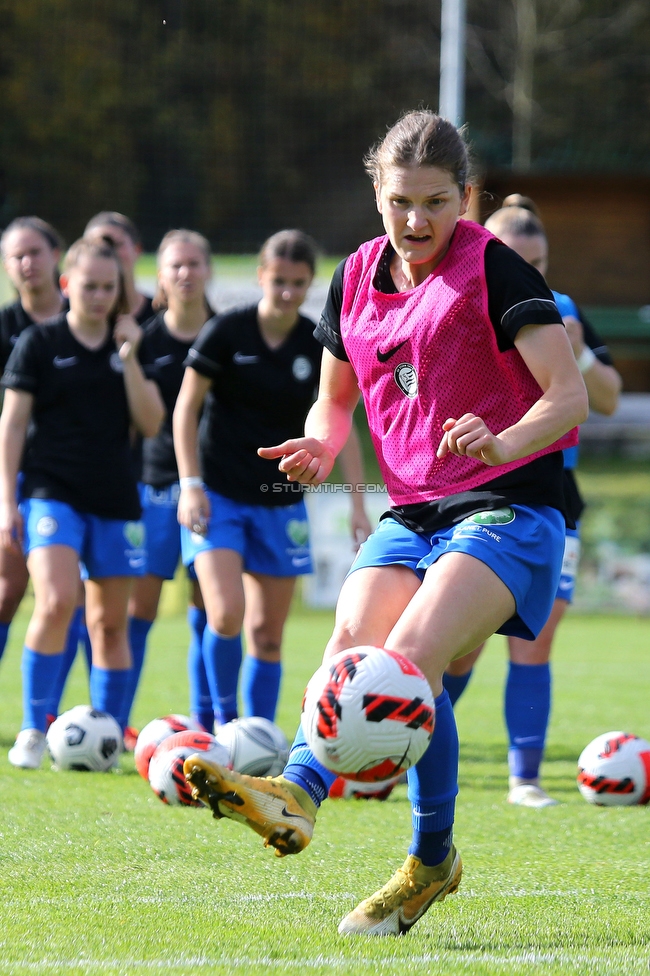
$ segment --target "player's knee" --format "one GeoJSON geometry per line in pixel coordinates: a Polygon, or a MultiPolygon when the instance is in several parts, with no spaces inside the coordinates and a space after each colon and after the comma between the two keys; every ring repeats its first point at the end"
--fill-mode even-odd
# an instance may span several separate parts
{"type": "Polygon", "coordinates": [[[216,613],[207,612],[207,616],[208,626],[216,633],[225,637],[235,637],[240,633],[243,621],[243,614],[236,611],[223,610],[216,613]]]}
{"type": "Polygon", "coordinates": [[[61,590],[51,589],[46,593],[37,595],[35,610],[35,614],[47,623],[47,627],[57,628],[66,624],[71,618],[76,605],[76,590],[61,590]]]}

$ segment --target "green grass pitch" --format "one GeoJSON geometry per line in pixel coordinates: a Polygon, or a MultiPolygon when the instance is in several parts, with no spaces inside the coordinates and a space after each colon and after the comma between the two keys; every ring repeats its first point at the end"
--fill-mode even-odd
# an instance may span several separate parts
{"type": "MultiPolygon", "coordinates": [[[[165,808],[135,772],[131,755],[122,757],[119,773],[102,774],[14,771],[5,758],[20,721],[20,647],[27,610],[15,622],[0,673],[2,708],[0,715],[0,974],[183,974],[416,974],[617,974],[648,974],[650,960],[650,808],[599,809],[584,803],[575,786],[575,760],[583,746],[599,732],[621,728],[649,737],[650,620],[569,617],[560,629],[555,658],[555,704],[544,781],[563,805],[540,811],[510,808],[505,802],[506,749],[500,708],[505,667],[502,639],[494,638],[458,710],[462,762],[456,838],[466,864],[460,892],[432,909],[407,937],[400,939],[342,939],[335,931],[339,920],[357,901],[383,883],[402,860],[409,838],[409,806],[402,786],[386,802],[334,801],[322,807],[313,844],[300,856],[276,859],[254,834],[226,820],[215,822],[206,810],[165,808]]],[[[156,623],[134,718],[141,726],[156,715],[188,709],[185,669],[186,629],[182,616],[170,616],[156,623]]],[[[296,609],[289,620],[286,644],[286,669],[279,723],[291,736],[306,680],[316,666],[331,626],[331,614],[296,609]]],[[[64,705],[87,701],[85,669],[78,659],[64,705]]]]}

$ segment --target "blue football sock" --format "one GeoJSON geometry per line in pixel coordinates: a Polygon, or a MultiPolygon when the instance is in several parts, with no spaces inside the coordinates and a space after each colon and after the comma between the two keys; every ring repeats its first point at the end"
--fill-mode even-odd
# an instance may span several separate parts
{"type": "Polygon", "coordinates": [[[337,778],[337,774],[328,770],[317,761],[307,744],[301,724],[300,725],[290,751],[288,762],[282,774],[288,780],[298,785],[307,792],[317,808],[328,796],[330,787],[337,778]]]}
{"type": "Polygon", "coordinates": [[[206,612],[194,606],[189,606],[187,614],[187,618],[190,629],[190,641],[188,653],[188,671],[190,695],[190,716],[208,731],[212,732],[214,721],[214,714],[210,690],[202,654],[202,642],[207,620],[206,612]]]}
{"type": "Polygon", "coordinates": [[[82,607],[77,607],[70,622],[61,664],[56,682],[53,690],[51,711],[47,714],[54,716],[58,715],[60,703],[68,676],[73,665],[78,651],[79,637],[84,612],[82,607]]]}
{"type": "Polygon", "coordinates": [[[466,674],[460,675],[452,675],[445,672],[442,678],[443,687],[447,690],[453,708],[463,693],[469,682],[473,672],[473,667],[466,674]]]}
{"type": "Polygon", "coordinates": [[[242,695],[243,711],[245,716],[261,716],[273,722],[275,718],[275,714],[279,695],[282,671],[282,666],[280,662],[272,662],[259,659],[247,654],[244,659],[242,670],[242,695]]]}
{"type": "Polygon", "coordinates": [[[408,771],[408,793],[412,808],[413,835],[409,853],[420,858],[426,866],[434,866],[444,861],[449,852],[451,845],[456,796],[458,791],[458,760],[459,750],[458,737],[452,705],[447,691],[443,690],[442,694],[435,700],[436,711],[434,732],[428,748],[424,755],[414,767],[408,771]]]}
{"type": "Polygon", "coordinates": [[[211,695],[215,718],[219,724],[224,724],[238,717],[237,704],[237,689],[242,657],[241,634],[229,638],[218,634],[206,624],[202,644],[202,655],[211,695]]]}
{"type": "Polygon", "coordinates": [[[37,729],[45,733],[47,722],[46,716],[50,713],[53,706],[53,695],[58,675],[64,656],[63,652],[52,655],[41,654],[24,645],[21,666],[23,689],[23,720],[21,729],[37,729]]]}
{"type": "Polygon", "coordinates": [[[0,622],[0,659],[1,659],[5,649],[8,638],[10,624],[0,622]]]}
{"type": "Polygon", "coordinates": [[[508,757],[511,775],[523,779],[537,779],[543,755],[551,705],[551,674],[549,664],[533,665],[523,665],[510,662],[505,691],[505,718],[508,731],[510,746],[508,757]]]}
{"type": "Polygon", "coordinates": [[[119,719],[123,714],[123,706],[131,669],[110,670],[98,667],[94,665],[91,671],[90,680],[90,694],[92,707],[97,710],[108,713],[116,719],[124,732],[124,728],[119,719]]]}
{"type": "Polygon", "coordinates": [[[118,719],[123,729],[129,725],[130,714],[138,687],[145,656],[147,638],[153,622],[142,618],[129,617],[128,628],[129,641],[132,659],[132,666],[129,672],[129,677],[122,707],[122,712],[118,719]]]}
{"type": "Polygon", "coordinates": [[[83,646],[89,677],[92,669],[92,648],[89,633],[84,619],[81,625],[79,638],[83,646]]]}

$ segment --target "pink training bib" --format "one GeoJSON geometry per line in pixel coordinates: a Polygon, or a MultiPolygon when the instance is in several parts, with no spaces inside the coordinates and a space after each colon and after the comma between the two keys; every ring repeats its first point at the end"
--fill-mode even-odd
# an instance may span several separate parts
{"type": "Polygon", "coordinates": [[[362,391],[375,450],[393,505],[403,505],[433,500],[478,487],[545,454],[578,444],[577,427],[552,444],[524,458],[500,466],[488,466],[478,460],[449,454],[440,459],[435,458],[444,420],[470,412],[482,418],[495,434],[515,424],[543,394],[516,348],[501,352],[489,317],[484,266],[484,249],[493,236],[481,226],[469,221],[459,221],[445,258],[422,284],[406,292],[385,295],[373,286],[378,263],[389,241],[385,236],[363,244],[345,263],[340,335],[362,391]]]}

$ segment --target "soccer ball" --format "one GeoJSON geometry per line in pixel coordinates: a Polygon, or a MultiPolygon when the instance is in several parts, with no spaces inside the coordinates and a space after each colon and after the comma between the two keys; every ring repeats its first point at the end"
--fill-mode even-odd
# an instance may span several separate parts
{"type": "Polygon", "coordinates": [[[426,751],[433,732],[435,713],[434,697],[426,678],[414,664],[398,653],[375,647],[362,646],[341,652],[326,661],[310,679],[303,699],[302,724],[307,742],[317,760],[330,770],[349,780],[374,783],[396,777],[416,763],[426,751]]]}
{"type": "Polygon", "coordinates": [[[343,799],[386,800],[401,779],[401,775],[388,780],[369,783],[348,780],[340,775],[332,784],[329,791],[329,799],[343,799]]]}
{"type": "Polygon", "coordinates": [[[603,806],[623,806],[648,803],[650,799],[650,742],[633,735],[619,731],[612,731],[599,736],[586,746],[578,759],[578,788],[586,801],[603,806]]]}
{"type": "Polygon", "coordinates": [[[198,807],[204,806],[201,802],[193,799],[190,784],[186,781],[183,770],[184,761],[190,756],[201,751],[209,761],[223,765],[229,765],[229,758],[226,749],[218,743],[213,735],[204,731],[184,730],[167,737],[156,749],[149,764],[149,783],[154,792],[165,804],[198,807]]]}
{"type": "Polygon", "coordinates": [[[238,772],[255,776],[272,776],[279,775],[285,767],[289,752],[289,745],[283,732],[271,721],[262,717],[256,716],[233,720],[216,730],[216,740],[228,750],[231,767],[238,772]]]}
{"type": "Polygon", "coordinates": [[[93,709],[90,705],[78,705],[62,714],[52,723],[47,732],[47,746],[57,769],[106,772],[116,765],[122,749],[122,734],[118,723],[110,714],[93,709]]]}
{"type": "Polygon", "coordinates": [[[156,719],[148,723],[142,730],[138,736],[134,752],[134,759],[137,771],[146,781],[148,778],[149,766],[152,756],[160,744],[167,738],[176,733],[188,730],[201,731],[201,727],[186,716],[178,714],[172,714],[156,719]]]}

